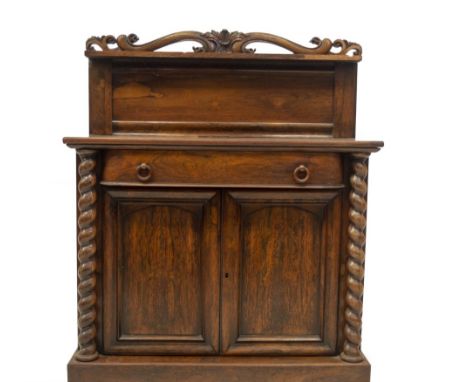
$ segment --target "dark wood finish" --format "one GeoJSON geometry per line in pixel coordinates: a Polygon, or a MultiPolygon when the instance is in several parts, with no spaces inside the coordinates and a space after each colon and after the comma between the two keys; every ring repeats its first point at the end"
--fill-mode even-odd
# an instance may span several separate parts
{"type": "Polygon", "coordinates": [[[302,191],[298,192],[256,191],[236,191],[225,193],[223,216],[223,252],[222,323],[222,351],[227,354],[334,354],[336,342],[337,297],[340,221],[340,194],[336,192],[302,191]]]}
{"type": "Polygon", "coordinates": [[[105,191],[104,210],[104,321],[108,323],[104,329],[103,351],[107,354],[209,354],[218,352],[219,319],[219,262],[218,233],[219,195],[211,191],[153,191],[122,189],[110,189],[105,191]]]}
{"type": "MultiPolygon", "coordinates": [[[[113,133],[198,133],[227,133],[235,131],[247,134],[310,134],[318,136],[353,137],[355,117],[356,64],[316,64],[307,67],[265,68],[260,67],[228,68],[207,66],[182,67],[161,64],[144,66],[116,64],[111,67],[108,63],[106,77],[112,76],[112,101],[106,110],[106,128],[111,124],[113,133]]],[[[103,132],[92,130],[95,135],[103,132]]],[[[106,91],[111,84],[106,82],[106,91]]],[[[106,92],[106,100],[110,95],[106,92]]]]}
{"type": "Polygon", "coordinates": [[[113,72],[113,110],[114,132],[154,131],[162,130],[165,121],[171,121],[170,128],[175,123],[200,129],[204,128],[206,122],[219,123],[227,129],[251,129],[260,124],[269,126],[269,130],[285,128],[284,124],[292,124],[291,128],[298,124],[298,128],[303,128],[303,124],[313,131],[316,127],[322,134],[330,134],[333,126],[333,118],[334,70],[304,70],[300,71],[277,70],[217,69],[193,68],[167,68],[141,69],[137,72],[132,68],[113,72]]]}
{"type": "Polygon", "coordinates": [[[333,136],[336,138],[340,138],[355,137],[356,101],[357,77],[357,64],[349,64],[335,63],[335,85],[334,94],[335,108],[334,121],[333,125],[337,127],[333,131],[333,136]]]}
{"type": "Polygon", "coordinates": [[[303,154],[280,152],[248,152],[202,151],[190,151],[120,150],[110,150],[104,153],[104,164],[101,184],[110,185],[156,186],[182,185],[207,187],[228,185],[247,187],[318,187],[342,187],[342,166],[341,157],[337,154],[303,154]],[[310,172],[305,182],[296,180],[294,174],[301,165],[310,172]],[[142,165],[148,168],[149,174],[142,179],[139,173],[142,165]],[[264,167],[267,162],[269,167],[264,167]]]}
{"type": "Polygon", "coordinates": [[[272,34],[255,32],[248,33],[236,32],[230,32],[225,29],[220,32],[213,31],[204,33],[192,31],[177,32],[141,45],[134,44],[140,40],[136,34],[121,35],[116,38],[110,35],[99,37],[91,37],[86,42],[86,54],[90,57],[100,57],[96,53],[96,48],[102,51],[102,56],[106,56],[109,52],[124,51],[131,52],[135,58],[141,52],[153,52],[168,45],[183,41],[194,41],[202,46],[193,48],[195,53],[217,52],[242,53],[254,54],[256,49],[248,48],[248,45],[254,42],[264,42],[279,46],[297,55],[304,55],[310,60],[355,61],[361,61],[362,48],[359,44],[342,39],[338,39],[332,42],[329,38],[322,39],[315,37],[310,40],[315,46],[311,48],[304,47],[289,40],[272,34]]]}
{"type": "Polygon", "coordinates": [[[249,381],[264,382],[368,382],[370,378],[370,364],[365,360],[358,364],[344,362],[338,357],[299,357],[295,356],[279,357],[233,356],[181,357],[160,356],[158,357],[100,356],[98,360],[91,363],[81,363],[72,358],[68,366],[69,382],[81,382],[85,381],[96,382],[193,382],[245,382],[249,381]]]}
{"type": "Polygon", "coordinates": [[[336,62],[355,63],[359,61],[356,57],[344,55],[338,57],[334,55],[322,54],[323,55],[305,54],[273,54],[269,53],[265,54],[257,54],[253,55],[241,53],[231,53],[209,52],[194,53],[188,52],[135,51],[131,50],[127,51],[117,50],[95,51],[87,51],[84,53],[89,59],[96,60],[111,59],[126,60],[130,59],[145,60],[156,60],[160,62],[172,62],[180,60],[182,57],[184,62],[213,63],[233,63],[240,64],[251,63],[252,61],[270,64],[301,64],[313,62],[336,62]]]}
{"type": "Polygon", "coordinates": [[[78,168],[79,179],[78,186],[79,197],[78,202],[78,258],[78,348],[76,355],[78,360],[87,362],[95,360],[98,356],[97,349],[97,331],[96,327],[97,311],[96,307],[97,301],[97,293],[96,289],[97,281],[96,272],[97,268],[96,251],[97,246],[96,241],[97,230],[96,221],[97,211],[96,204],[97,200],[96,183],[96,160],[97,152],[93,150],[84,150],[78,150],[80,161],[78,168]]]}
{"type": "Polygon", "coordinates": [[[361,343],[368,156],[383,146],[381,141],[355,141],[357,62],[361,60],[362,47],[346,40],[312,39],[310,48],[271,34],[222,31],[202,33],[192,31],[175,33],[140,45],[135,35],[91,37],[87,42],[85,55],[89,58],[89,138],[64,138],[64,143],[78,151],[77,181],[78,239],[78,348],[69,365],[68,382],[219,381],[370,382],[370,367],[361,350],[361,343]],[[285,48],[290,54],[257,54],[252,48],[252,42],[264,42],[285,48]],[[182,41],[194,41],[194,52],[160,52],[161,48],[182,41]]]}
{"type": "Polygon", "coordinates": [[[345,323],[344,330],[344,339],[343,350],[340,357],[347,362],[361,362],[364,357],[361,351],[362,306],[364,283],[364,274],[366,227],[367,193],[368,154],[354,154],[351,156],[352,164],[352,171],[350,181],[351,189],[349,197],[350,206],[349,211],[349,223],[348,232],[349,240],[347,248],[347,252],[348,256],[346,264],[347,269],[345,302],[346,306],[344,314],[345,323]]]}
{"type": "Polygon", "coordinates": [[[357,141],[353,139],[327,139],[298,136],[280,137],[276,136],[272,137],[244,136],[237,134],[233,136],[218,136],[166,135],[148,134],[150,135],[106,136],[80,137],[67,137],[63,139],[64,143],[73,148],[115,149],[119,148],[158,149],[174,149],[183,150],[189,148],[193,150],[203,150],[218,148],[228,151],[259,151],[276,151],[280,150],[286,152],[292,151],[297,153],[302,152],[359,153],[367,152],[371,153],[379,151],[383,145],[383,141],[357,141]]]}
{"type": "Polygon", "coordinates": [[[354,138],[355,120],[355,105],[357,62],[361,56],[361,46],[344,40],[313,39],[314,48],[307,48],[277,36],[262,33],[216,32],[203,33],[195,32],[181,32],[141,45],[134,44],[137,40],[135,35],[93,37],[88,40],[86,54],[91,57],[89,74],[90,90],[90,135],[99,135],[131,133],[198,133],[221,134],[236,132],[260,136],[264,134],[293,134],[347,138],[354,138]],[[203,46],[194,53],[177,54],[157,51],[162,46],[185,40],[194,40],[203,46]],[[263,41],[281,46],[294,53],[272,55],[254,54],[247,44],[263,41]]]}
{"type": "Polygon", "coordinates": [[[89,130],[90,134],[112,134],[112,65],[110,61],[90,61],[89,66],[89,130]]]}

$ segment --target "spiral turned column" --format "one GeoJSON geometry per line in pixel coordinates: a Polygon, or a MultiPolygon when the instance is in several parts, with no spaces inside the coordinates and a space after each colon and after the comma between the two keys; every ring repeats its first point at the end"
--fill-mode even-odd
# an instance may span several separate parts
{"type": "Polygon", "coordinates": [[[78,150],[78,154],[81,160],[80,164],[78,168],[79,178],[78,189],[79,193],[78,208],[79,212],[78,221],[78,226],[79,230],[78,237],[78,350],[76,354],[76,359],[85,362],[95,360],[98,356],[96,345],[96,303],[97,299],[96,292],[96,218],[96,158],[97,152],[93,150],[78,150]]]}
{"type": "Polygon", "coordinates": [[[350,203],[347,252],[348,256],[346,266],[347,275],[346,280],[344,340],[343,349],[341,355],[341,359],[347,362],[357,363],[362,361],[364,358],[361,352],[361,337],[363,298],[364,274],[365,249],[366,235],[367,184],[368,162],[369,154],[361,153],[351,155],[352,163],[352,173],[350,179],[350,184],[351,188],[349,198],[350,203]]]}

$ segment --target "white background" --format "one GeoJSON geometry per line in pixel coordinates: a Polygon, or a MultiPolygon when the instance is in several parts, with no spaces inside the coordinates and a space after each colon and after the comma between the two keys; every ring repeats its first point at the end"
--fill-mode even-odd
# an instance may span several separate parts
{"type": "Polygon", "coordinates": [[[66,365],[76,345],[75,212],[74,152],[60,143],[62,136],[87,135],[87,61],[83,54],[85,39],[92,35],[137,33],[144,42],[174,31],[222,29],[271,32],[305,44],[314,36],[349,39],[363,45],[363,61],[359,65],[357,128],[359,139],[384,139],[386,147],[371,158],[363,348],[373,367],[373,382],[432,381],[468,382],[467,279],[468,255],[467,247],[468,225],[466,151],[467,145],[468,31],[464,1],[280,1],[167,1],[163,2],[115,1],[17,1],[0,4],[1,53],[0,112],[0,182],[0,381],[62,382],[66,380],[66,365]]]}

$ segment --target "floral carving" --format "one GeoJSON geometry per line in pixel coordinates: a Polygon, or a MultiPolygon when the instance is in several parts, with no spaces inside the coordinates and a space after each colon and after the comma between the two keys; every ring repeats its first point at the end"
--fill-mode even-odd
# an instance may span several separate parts
{"type": "MultiPolygon", "coordinates": [[[[220,32],[214,31],[208,32],[201,35],[203,37],[207,39],[210,43],[210,51],[219,52],[233,52],[233,46],[236,42],[240,42],[248,37],[248,35],[237,31],[233,32],[224,29],[220,32]]],[[[194,47],[194,52],[200,52],[204,51],[203,47],[194,47]]],[[[247,53],[254,53],[255,49],[248,49],[247,53]]]]}

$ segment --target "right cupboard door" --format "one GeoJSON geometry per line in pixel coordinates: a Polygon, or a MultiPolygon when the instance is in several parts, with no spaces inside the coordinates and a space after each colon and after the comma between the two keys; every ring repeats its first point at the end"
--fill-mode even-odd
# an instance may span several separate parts
{"type": "Polygon", "coordinates": [[[305,355],[334,354],[336,350],[341,208],[341,193],[336,191],[301,190],[297,191],[225,191],[223,199],[223,227],[222,248],[223,258],[221,330],[221,351],[225,354],[286,354],[305,355]]]}

